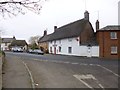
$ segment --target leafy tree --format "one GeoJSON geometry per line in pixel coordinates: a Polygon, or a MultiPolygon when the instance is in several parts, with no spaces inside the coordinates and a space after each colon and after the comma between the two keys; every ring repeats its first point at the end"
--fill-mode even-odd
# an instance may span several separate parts
{"type": "Polygon", "coordinates": [[[35,49],[38,49],[38,45],[35,43],[31,44],[30,43],[29,48],[33,50],[35,49]]]}

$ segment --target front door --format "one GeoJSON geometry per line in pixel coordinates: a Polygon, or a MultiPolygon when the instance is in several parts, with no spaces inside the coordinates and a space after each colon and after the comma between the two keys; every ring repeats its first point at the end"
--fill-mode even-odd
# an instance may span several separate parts
{"type": "Polygon", "coordinates": [[[87,55],[87,57],[92,57],[92,53],[91,48],[92,47],[88,46],[87,55]]]}
{"type": "Polygon", "coordinates": [[[54,47],[54,54],[56,54],[56,47],[54,47]]]}

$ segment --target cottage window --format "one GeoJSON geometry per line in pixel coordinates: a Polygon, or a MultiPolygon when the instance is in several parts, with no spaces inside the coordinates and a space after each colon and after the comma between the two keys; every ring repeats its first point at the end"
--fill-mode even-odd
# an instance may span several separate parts
{"type": "Polygon", "coordinates": [[[50,47],[50,53],[52,53],[52,47],[50,47]]]}
{"type": "Polygon", "coordinates": [[[54,41],[54,44],[56,44],[56,41],[54,41]]]}
{"type": "Polygon", "coordinates": [[[49,42],[52,44],[52,41],[49,42]]]}
{"type": "Polygon", "coordinates": [[[111,32],[110,35],[111,39],[117,39],[117,33],[115,32],[111,32]]]}
{"type": "Polygon", "coordinates": [[[117,54],[117,46],[112,46],[111,49],[111,54],[117,54]]]}
{"type": "Polygon", "coordinates": [[[59,44],[61,44],[61,40],[59,40],[59,44]]]}
{"type": "Polygon", "coordinates": [[[68,53],[72,53],[72,47],[68,47],[68,53]]]}
{"type": "Polygon", "coordinates": [[[5,46],[7,46],[7,43],[5,43],[5,46]]]}
{"type": "Polygon", "coordinates": [[[59,52],[61,52],[61,47],[59,45],[59,52]]]}
{"type": "Polygon", "coordinates": [[[67,40],[70,42],[72,42],[72,39],[70,38],[67,40]]]}

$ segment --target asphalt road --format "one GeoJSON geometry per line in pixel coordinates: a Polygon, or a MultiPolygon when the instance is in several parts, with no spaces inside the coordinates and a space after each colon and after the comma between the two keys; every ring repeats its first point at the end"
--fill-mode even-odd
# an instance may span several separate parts
{"type": "MultiPolygon", "coordinates": [[[[89,88],[93,90],[95,89],[93,88],[102,88],[103,90],[107,88],[118,88],[118,78],[120,77],[118,74],[118,61],[114,60],[103,60],[96,58],[77,57],[73,56],[69,56],[53,55],[39,55],[23,53],[17,53],[7,52],[6,55],[6,60],[8,63],[12,63],[16,71],[18,70],[19,73],[20,66],[24,72],[28,72],[26,74],[24,73],[23,77],[21,77],[25,79],[23,81],[24,85],[18,83],[18,86],[24,88],[25,86],[23,85],[29,86],[30,89],[30,87],[26,81],[31,82],[31,87],[34,88],[89,88]],[[18,69],[18,64],[17,66],[18,61],[20,63],[18,69]],[[14,62],[16,61],[16,63],[15,63],[14,62]]],[[[14,82],[16,81],[14,80],[12,80],[11,76],[10,75],[6,75],[7,73],[6,71],[3,80],[3,84],[4,88],[9,87],[11,87],[9,83],[14,82]],[[11,79],[7,79],[10,78],[11,78],[11,79]]],[[[10,74],[11,73],[15,70],[11,70],[10,74]]],[[[5,67],[6,70],[9,67],[5,67]]],[[[13,86],[15,86],[15,83],[13,83],[13,86]]],[[[21,80],[20,78],[20,82],[22,82],[21,80]]],[[[18,81],[19,83],[19,78],[18,81]]]]}

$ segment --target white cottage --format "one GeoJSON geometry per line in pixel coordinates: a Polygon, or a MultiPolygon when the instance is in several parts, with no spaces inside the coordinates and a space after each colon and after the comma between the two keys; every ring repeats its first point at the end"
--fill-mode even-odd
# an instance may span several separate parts
{"type": "Polygon", "coordinates": [[[69,24],[66,25],[59,28],[57,28],[57,26],[54,27],[55,31],[51,34],[44,37],[42,37],[41,42],[48,42],[49,52],[49,53],[56,54],[71,55],[80,56],[95,57],[99,57],[99,46],[98,46],[95,33],[91,24],[89,21],[89,14],[87,10],[84,14],[84,18],[80,20],[78,20],[69,24]]]}
{"type": "Polygon", "coordinates": [[[1,50],[6,51],[6,50],[10,50],[10,47],[9,47],[12,41],[17,39],[13,36],[13,38],[2,38],[1,49],[1,50]]]}

